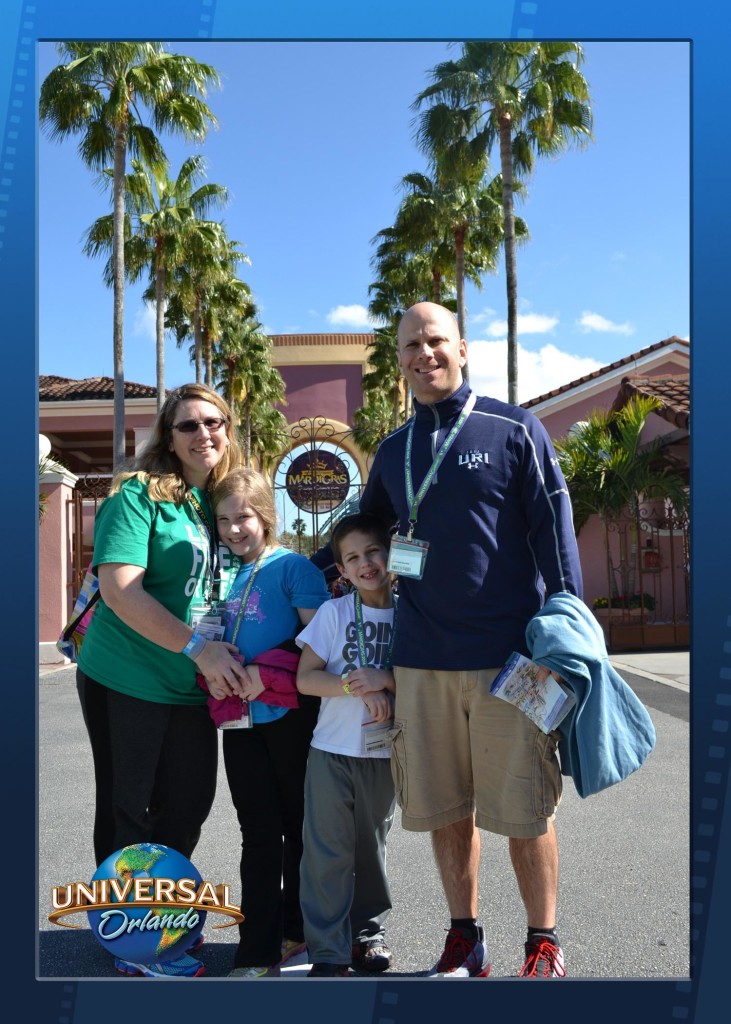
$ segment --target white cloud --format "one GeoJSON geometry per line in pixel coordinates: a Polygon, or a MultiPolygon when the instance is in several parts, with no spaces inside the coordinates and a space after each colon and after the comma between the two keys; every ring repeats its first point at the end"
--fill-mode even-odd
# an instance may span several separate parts
{"type": "Polygon", "coordinates": [[[135,312],[132,332],[134,336],[142,336],[153,342],[156,342],[156,323],[155,304],[151,302],[147,302],[142,304],[135,312]]]}
{"type": "MultiPolygon", "coordinates": [[[[517,335],[542,334],[552,331],[559,321],[557,317],[531,313],[517,315],[517,335]]],[[[487,333],[494,338],[504,337],[507,333],[507,320],[494,320],[487,328],[487,333]]]]}
{"type": "MultiPolygon", "coordinates": [[[[529,351],[518,344],[518,402],[523,402],[536,397],[599,369],[604,363],[588,357],[577,356],[560,350],[552,344],[546,344],[537,352],[529,351]]],[[[470,385],[477,393],[507,401],[507,339],[496,341],[477,340],[468,342],[468,354],[470,385]]]]}
{"type": "Polygon", "coordinates": [[[623,252],[619,251],[615,251],[610,257],[610,262],[621,262],[625,261],[627,257],[623,252]]]}
{"type": "Polygon", "coordinates": [[[327,321],[333,325],[367,328],[371,326],[371,322],[367,310],[364,306],[357,304],[350,305],[340,305],[331,310],[326,317],[327,321]]]}
{"type": "Polygon", "coordinates": [[[480,313],[467,316],[470,324],[477,325],[486,323],[495,316],[496,311],[491,308],[487,307],[480,313]]]}
{"type": "Polygon", "coordinates": [[[585,332],[594,331],[616,333],[626,335],[630,335],[634,333],[635,328],[628,322],[621,324],[615,323],[596,313],[589,311],[583,311],[581,316],[577,323],[585,332]]]}

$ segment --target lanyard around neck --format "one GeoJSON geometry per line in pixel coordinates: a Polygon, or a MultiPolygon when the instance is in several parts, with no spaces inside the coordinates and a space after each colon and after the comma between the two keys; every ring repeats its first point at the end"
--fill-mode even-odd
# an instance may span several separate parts
{"type": "Polygon", "coordinates": [[[414,426],[415,418],[410,421],[406,442],[405,459],[405,478],[406,496],[409,509],[409,523],[408,538],[412,537],[416,524],[419,507],[441,464],[463,426],[475,404],[476,396],[472,391],[464,404],[457,420],[437,452],[427,473],[416,495],[414,491],[411,462],[412,455],[414,426]]]}
{"type": "Polygon", "coordinates": [[[235,644],[244,614],[245,614],[249,598],[255,578],[262,564],[267,553],[266,545],[255,561],[248,579],[241,601],[236,618],[230,643],[235,644]]]}
{"type": "Polygon", "coordinates": [[[205,532],[209,548],[209,591],[206,595],[206,600],[217,601],[219,597],[220,585],[220,568],[217,553],[217,537],[215,527],[210,524],[204,508],[196,496],[191,491],[190,498],[190,503],[194,513],[200,534],[201,528],[205,532]]]}
{"type": "MultiPolygon", "coordinates": [[[[361,594],[356,590],[355,597],[355,618],[359,660],[361,667],[367,667],[368,663],[365,640],[361,594]]],[[[396,628],[396,610],[397,600],[395,595],[392,596],[394,611],[394,615],[389,643],[386,660],[382,667],[387,669],[391,667],[393,650],[396,628]]]]}

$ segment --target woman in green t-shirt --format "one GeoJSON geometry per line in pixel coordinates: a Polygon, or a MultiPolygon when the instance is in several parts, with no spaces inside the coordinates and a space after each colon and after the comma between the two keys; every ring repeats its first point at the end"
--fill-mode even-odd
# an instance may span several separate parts
{"type": "MultiPolygon", "coordinates": [[[[209,680],[238,692],[249,680],[234,654],[238,648],[195,626],[211,605],[233,562],[228,551],[217,549],[209,490],[240,462],[240,450],[227,404],[214,390],[199,384],[187,384],[170,393],[156,419],[148,444],[128,469],[117,474],[95,520],[93,566],[99,578],[101,596],[78,659],[77,684],[94,760],[96,791],[94,845],[97,864],[125,846],[151,842],[167,845],[190,859],[214,800],[217,770],[217,732],[195,678],[198,670],[209,680]]],[[[186,954],[178,960],[144,966],[116,960],[117,969],[127,974],[196,975],[204,972],[201,963],[186,954]]]]}

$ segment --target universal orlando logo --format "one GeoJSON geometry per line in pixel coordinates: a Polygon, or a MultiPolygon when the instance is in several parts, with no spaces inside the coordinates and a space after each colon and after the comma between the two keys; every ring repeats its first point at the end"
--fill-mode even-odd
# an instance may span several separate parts
{"type": "Polygon", "coordinates": [[[89,884],[80,881],[54,887],[51,892],[52,911],[48,918],[51,923],[70,928],[83,927],[61,920],[68,915],[86,911],[93,931],[99,942],[116,955],[142,963],[179,956],[201,932],[208,912],[226,915],[230,920],[213,927],[229,927],[244,920],[239,905],[231,901],[229,885],[204,881],[190,861],[171,848],[156,844],[139,844],[119,850],[100,865],[89,884]]]}

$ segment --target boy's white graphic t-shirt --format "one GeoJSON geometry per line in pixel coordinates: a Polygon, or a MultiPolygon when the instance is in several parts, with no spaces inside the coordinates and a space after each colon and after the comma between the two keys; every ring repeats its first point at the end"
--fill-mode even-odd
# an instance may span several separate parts
{"type": "MultiPolygon", "coordinates": [[[[355,593],[331,600],[320,606],[313,618],[295,638],[300,648],[306,644],[325,662],[324,670],[339,676],[348,668],[360,667],[358,636],[355,609],[355,593]]],[[[370,719],[370,715],[363,700],[358,697],[344,695],[336,697],[323,697],[311,745],[323,751],[361,757],[390,757],[390,750],[377,750],[364,754],[362,748],[362,724],[370,719]]],[[[387,663],[394,618],[394,607],[383,609],[369,607],[363,604],[362,609],[365,650],[368,665],[383,669],[387,663]]]]}

